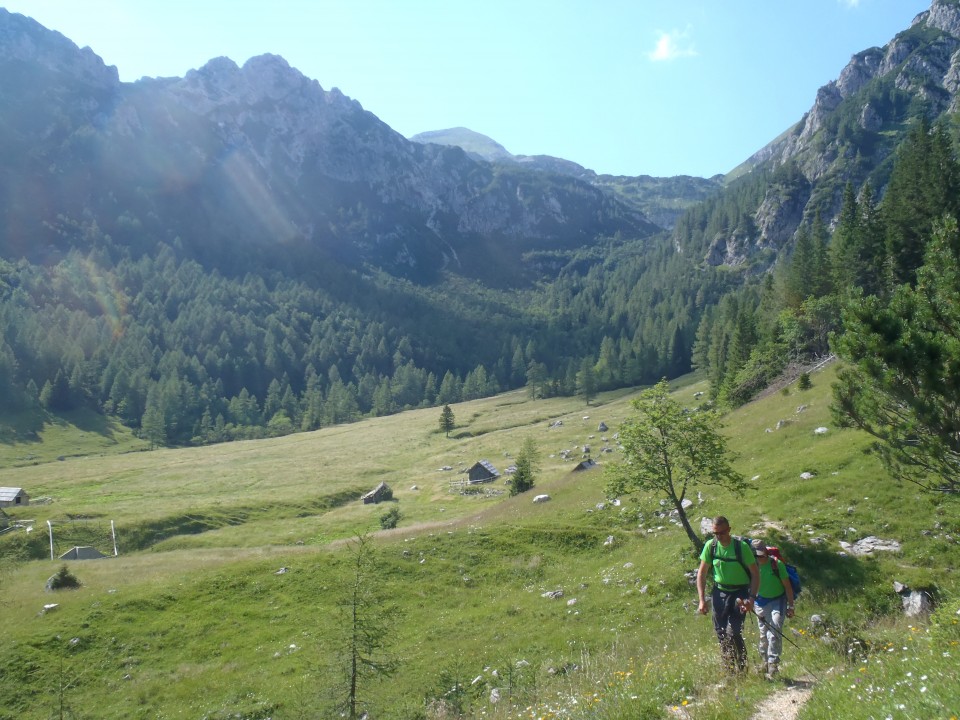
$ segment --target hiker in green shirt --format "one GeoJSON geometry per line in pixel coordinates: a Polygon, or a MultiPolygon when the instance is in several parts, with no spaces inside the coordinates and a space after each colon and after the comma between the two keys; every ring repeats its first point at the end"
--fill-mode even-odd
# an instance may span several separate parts
{"type": "Polygon", "coordinates": [[[785,565],[774,558],[770,558],[765,542],[755,539],[751,545],[759,567],[760,582],[758,596],[754,605],[754,612],[758,618],[760,638],[758,648],[764,663],[763,670],[769,680],[777,677],[782,650],[783,630],[785,618],[794,617],[794,598],[793,589],[785,565]]]}
{"type": "Polygon", "coordinates": [[[729,522],[725,516],[717,516],[713,522],[713,538],[706,543],[700,557],[701,561],[697,576],[697,587],[699,599],[698,611],[702,614],[707,614],[706,589],[707,572],[712,571],[714,585],[711,595],[714,626],[720,645],[721,655],[725,666],[732,671],[743,672],[746,666],[746,648],[742,632],[745,613],[751,610],[759,588],[759,575],[755,558],[749,543],[731,535],[729,522]]]}

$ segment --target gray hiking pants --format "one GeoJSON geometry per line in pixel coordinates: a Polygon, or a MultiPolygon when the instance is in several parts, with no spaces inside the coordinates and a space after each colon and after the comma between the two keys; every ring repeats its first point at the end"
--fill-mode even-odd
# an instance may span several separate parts
{"type": "Polygon", "coordinates": [[[784,623],[786,616],[786,594],[778,598],[764,601],[760,599],[763,605],[756,604],[754,610],[758,619],[759,631],[759,639],[758,648],[763,661],[775,665],[779,664],[782,652],[782,636],[784,623]]]}

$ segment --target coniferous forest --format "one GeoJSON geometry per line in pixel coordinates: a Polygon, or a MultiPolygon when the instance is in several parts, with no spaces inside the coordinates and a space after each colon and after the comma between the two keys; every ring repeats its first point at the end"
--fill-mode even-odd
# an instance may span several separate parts
{"type": "MultiPolygon", "coordinates": [[[[712,196],[688,195],[685,183],[608,178],[597,185],[560,174],[474,160],[457,148],[409,143],[339,92],[326,93],[274,55],[251,59],[250,68],[214,61],[189,78],[161,83],[120,84],[101,63],[78,77],[66,70],[78,49],[30,20],[4,13],[0,20],[57,59],[46,64],[10,55],[1,85],[0,140],[13,161],[0,168],[0,325],[0,411],[18,419],[0,426],[5,435],[79,409],[115,417],[155,445],[190,445],[286,434],[419,407],[442,406],[525,386],[533,397],[580,395],[587,402],[598,391],[647,384],[699,369],[710,379],[710,401],[731,408],[747,402],[783,373],[837,353],[855,366],[872,352],[864,307],[875,315],[908,302],[904,294],[924,291],[922,268],[956,251],[947,219],[960,215],[955,118],[943,94],[924,91],[941,76],[928,74],[952,34],[928,22],[916,23],[888,46],[854,55],[849,66],[862,80],[835,105],[810,114],[766,149],[780,159],[749,161],[726,177],[712,196]],[[264,67],[314,105],[279,110],[271,106],[249,127],[229,114],[232,136],[189,103],[211,82],[250,83],[264,67]],[[248,196],[231,194],[230,162],[261,166],[263,188],[273,188],[270,235],[253,215],[248,196]],[[316,150],[293,165],[275,150],[278,111],[307,113],[300,141],[316,150]],[[643,212],[670,207],[674,225],[658,231],[643,212]],[[338,135],[310,135],[318,121],[338,123],[338,135]],[[872,70],[877,52],[890,60],[883,75],[872,70]],[[418,203],[422,194],[433,198],[428,219],[418,203]],[[152,119],[147,125],[129,125],[133,116],[152,119]],[[96,107],[124,110],[108,117],[96,107]]],[[[846,413],[866,429],[871,422],[849,402],[846,413]]],[[[951,357],[949,347],[931,342],[930,357],[951,357]]]]}
{"type": "Polygon", "coordinates": [[[600,390],[653,382],[698,368],[709,376],[714,401],[734,407],[750,399],[791,363],[807,363],[832,353],[831,339],[843,331],[843,309],[869,295],[882,305],[901,287],[915,284],[926,248],[943,216],[960,212],[955,149],[945,128],[918,121],[898,150],[886,193],[878,199],[869,185],[845,188],[841,213],[832,232],[819,216],[800,228],[791,252],[767,268],[706,267],[696,261],[694,227],[745,222],[736,204],[753,192],[748,185],[687,212],[673,233],[638,242],[612,237],[571,257],[556,279],[518,290],[493,290],[452,274],[441,285],[423,286],[384,274],[344,274],[334,288],[268,271],[229,276],[208,269],[169,246],[135,257],[92,227],[83,229],[88,249],[71,251],[54,265],[0,261],[0,311],[5,332],[0,352],[0,387],[12,410],[62,412],[81,407],[116,416],[156,444],[195,444],[290,433],[416,407],[447,404],[524,386],[537,396],[578,394],[586,384],[600,390]]]}

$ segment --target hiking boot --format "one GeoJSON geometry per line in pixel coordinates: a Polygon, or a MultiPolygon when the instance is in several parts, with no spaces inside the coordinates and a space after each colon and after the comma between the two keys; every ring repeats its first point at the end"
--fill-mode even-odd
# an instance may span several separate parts
{"type": "Polygon", "coordinates": [[[779,675],[779,670],[778,663],[767,663],[767,668],[765,677],[769,680],[774,680],[778,679],[779,675]]]}

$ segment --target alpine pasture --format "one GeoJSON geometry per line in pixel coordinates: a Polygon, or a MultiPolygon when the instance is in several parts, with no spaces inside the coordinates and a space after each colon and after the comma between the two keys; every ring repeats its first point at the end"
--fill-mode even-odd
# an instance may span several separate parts
{"type": "MultiPolygon", "coordinates": [[[[933,496],[888,480],[861,433],[835,427],[829,412],[832,367],[812,375],[813,388],[773,394],[727,415],[726,430],[740,470],[754,486],[738,499],[703,485],[687,511],[696,529],[704,517],[727,514],[735,532],[766,538],[799,566],[806,586],[787,630],[782,683],[771,684],[753,673],[735,679],[722,675],[710,618],[696,615],[696,593],[687,576],[698,565],[689,542],[656,497],[606,499],[603,466],[619,459],[613,434],[631,411],[628,391],[602,395],[587,406],[575,399],[532,400],[522,391],[454,405],[456,426],[447,438],[439,425],[438,407],[278,438],[185,449],[149,449],[114,426],[111,436],[71,424],[48,425],[29,442],[16,433],[0,449],[0,485],[27,488],[31,499],[50,499],[6,512],[13,521],[32,519],[32,532],[16,529],[0,535],[0,586],[5,642],[0,661],[0,718],[338,718],[348,668],[344,654],[355,535],[370,534],[379,568],[362,582],[377,595],[378,652],[394,661],[396,672],[362,676],[357,695],[370,718],[748,718],[762,701],[791,683],[813,688],[799,718],[955,717],[960,704],[957,557],[960,517],[956,498],[933,496]],[[47,592],[43,585],[65,562],[49,560],[47,520],[51,521],[59,550],[115,524],[119,555],[101,560],[68,562],[81,589],[47,592]],[[538,446],[542,464],[533,490],[510,498],[503,473],[528,436],[538,446]],[[930,617],[905,618],[893,581],[932,593],[937,606],[930,617]],[[464,489],[462,470],[484,458],[503,474],[497,482],[464,489]],[[900,542],[901,550],[858,557],[841,546],[871,536],[900,542]],[[385,480],[395,500],[366,506],[358,498],[385,480]],[[395,506],[402,514],[396,530],[380,530],[379,516],[395,506]],[[572,474],[586,444],[601,467],[572,474]],[[536,494],[549,494],[550,502],[533,504],[536,494]]],[[[706,386],[695,377],[674,384],[675,397],[694,407],[706,386]]],[[[747,638],[754,666],[756,626],[748,622],[747,638]]]]}

